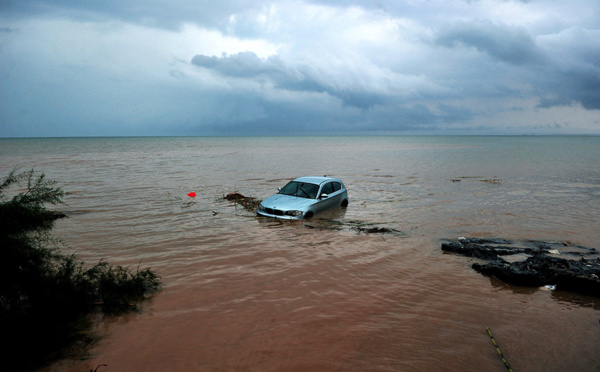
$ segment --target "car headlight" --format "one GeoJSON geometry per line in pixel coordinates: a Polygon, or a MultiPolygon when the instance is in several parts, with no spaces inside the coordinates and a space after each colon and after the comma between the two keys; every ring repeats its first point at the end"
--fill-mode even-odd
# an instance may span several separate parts
{"type": "Polygon", "coordinates": [[[260,211],[264,211],[265,209],[265,207],[261,204],[259,204],[257,210],[260,211]]]}
{"type": "Polygon", "coordinates": [[[297,217],[303,215],[303,213],[302,211],[294,210],[289,210],[291,211],[286,211],[284,214],[288,216],[297,217]]]}

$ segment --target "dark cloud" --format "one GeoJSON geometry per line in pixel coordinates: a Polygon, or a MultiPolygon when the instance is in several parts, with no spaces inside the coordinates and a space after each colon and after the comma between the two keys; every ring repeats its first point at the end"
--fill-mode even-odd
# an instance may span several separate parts
{"type": "Polygon", "coordinates": [[[498,60],[512,64],[520,65],[541,62],[543,57],[532,36],[523,29],[490,22],[480,22],[470,23],[462,22],[443,28],[437,38],[437,43],[449,47],[472,47],[483,53],[485,53],[498,60]]]}
{"type": "Polygon", "coordinates": [[[598,43],[599,31],[594,31],[574,28],[562,33],[555,35],[547,41],[547,48],[554,58],[548,60],[545,66],[537,76],[538,93],[541,98],[539,107],[567,106],[578,103],[584,108],[590,110],[600,110],[600,43],[598,43]]]}
{"type": "MultiPolygon", "coordinates": [[[[424,105],[399,106],[392,109],[388,107],[379,107],[366,111],[348,112],[344,113],[334,106],[331,110],[316,107],[300,106],[292,102],[284,103],[264,100],[260,105],[266,116],[262,118],[239,121],[232,121],[225,126],[220,122],[213,122],[209,126],[213,132],[230,135],[259,135],[267,133],[282,135],[325,135],[363,133],[377,134],[384,133],[400,133],[410,131],[433,132],[443,123],[450,124],[444,113],[435,113],[424,105]]],[[[190,133],[197,133],[204,130],[205,124],[189,128],[190,133]]]]}
{"type": "Polygon", "coordinates": [[[223,75],[228,76],[253,78],[261,76],[275,80],[286,80],[288,74],[283,63],[279,58],[275,56],[264,59],[259,58],[254,52],[247,51],[231,55],[224,55],[220,57],[200,55],[196,55],[191,61],[194,65],[217,71],[223,75]]]}
{"type": "Polygon", "coordinates": [[[326,93],[343,101],[347,105],[364,109],[368,108],[386,101],[386,96],[347,84],[340,85],[327,81],[323,78],[334,78],[328,73],[324,72],[313,66],[303,63],[293,66],[285,63],[277,56],[262,59],[252,52],[242,52],[232,55],[224,55],[220,57],[200,55],[193,57],[191,63],[197,66],[216,71],[222,75],[228,77],[245,78],[272,83],[274,87],[280,89],[305,92],[326,93]]]}
{"type": "Polygon", "coordinates": [[[568,106],[579,103],[584,108],[590,110],[600,110],[600,75],[599,71],[570,71],[556,75],[540,84],[540,102],[539,107],[544,108],[548,108],[558,106],[568,106]]]}
{"type": "MultiPolygon", "coordinates": [[[[546,108],[579,104],[587,110],[600,110],[600,45],[584,30],[571,31],[564,34],[549,35],[542,38],[546,45],[536,41],[534,37],[523,29],[489,22],[460,22],[441,29],[436,40],[436,44],[455,49],[472,48],[496,60],[514,66],[513,70],[506,70],[506,74],[499,77],[510,83],[516,79],[527,82],[539,99],[539,108],[546,108]]],[[[494,86],[493,82],[485,89],[488,93],[497,90],[501,96],[522,96],[522,92],[503,86],[501,80],[494,86]]],[[[488,73],[483,73],[482,76],[494,77],[488,73]]],[[[481,65],[487,66],[482,60],[481,65]]]]}

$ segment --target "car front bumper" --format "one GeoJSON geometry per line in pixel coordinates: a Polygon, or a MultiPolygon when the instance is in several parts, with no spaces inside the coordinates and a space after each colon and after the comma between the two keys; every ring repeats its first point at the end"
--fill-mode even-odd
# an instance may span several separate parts
{"type": "Polygon", "coordinates": [[[279,210],[275,209],[266,208],[265,210],[261,211],[256,210],[257,216],[263,217],[274,218],[292,220],[300,220],[304,218],[304,213],[301,214],[296,216],[286,215],[284,211],[279,210]]]}

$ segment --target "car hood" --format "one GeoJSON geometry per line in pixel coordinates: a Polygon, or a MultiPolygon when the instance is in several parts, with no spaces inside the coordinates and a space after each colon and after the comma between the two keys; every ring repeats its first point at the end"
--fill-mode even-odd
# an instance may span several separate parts
{"type": "Polygon", "coordinates": [[[315,203],[314,199],[303,198],[299,197],[281,194],[277,194],[263,200],[261,203],[264,207],[269,208],[283,210],[302,210],[307,207],[315,203]]]}

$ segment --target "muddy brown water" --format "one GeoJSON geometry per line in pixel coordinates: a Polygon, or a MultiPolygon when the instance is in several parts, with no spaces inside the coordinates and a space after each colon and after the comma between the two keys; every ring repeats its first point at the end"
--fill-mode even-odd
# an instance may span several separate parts
{"type": "Polygon", "coordinates": [[[514,371],[588,371],[600,369],[600,299],[558,291],[510,286],[471,270],[472,259],[440,252],[441,239],[465,236],[566,241],[599,249],[600,171],[600,140],[596,137],[353,137],[349,138],[131,138],[2,140],[1,169],[4,175],[13,165],[36,166],[71,192],[62,208],[71,218],[60,221],[54,232],[68,245],[64,249],[91,263],[102,260],[131,267],[151,267],[162,276],[166,288],[141,305],[142,312],[102,319],[96,329],[103,337],[90,347],[87,357],[73,356],[58,361],[41,371],[86,371],[104,363],[98,371],[482,371],[506,371],[485,329],[488,325],[514,371]],[[351,200],[348,208],[330,211],[309,221],[287,222],[257,218],[252,213],[221,198],[231,191],[264,199],[294,176],[324,174],[340,177],[347,184],[351,200]],[[396,230],[404,234],[366,234],[350,229],[356,222],[396,230]],[[194,190],[196,198],[186,196],[194,190]]]}

